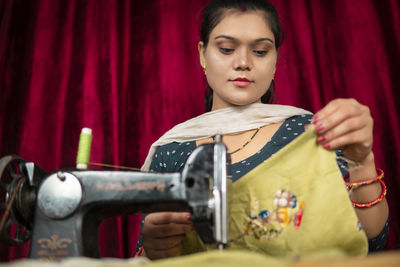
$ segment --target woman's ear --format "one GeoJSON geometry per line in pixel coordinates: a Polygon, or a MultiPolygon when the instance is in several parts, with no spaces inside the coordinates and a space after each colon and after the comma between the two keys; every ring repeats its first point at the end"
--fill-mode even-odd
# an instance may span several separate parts
{"type": "Polygon", "coordinates": [[[198,44],[198,48],[200,64],[203,69],[206,68],[205,57],[205,49],[204,44],[201,40],[198,44]]]}

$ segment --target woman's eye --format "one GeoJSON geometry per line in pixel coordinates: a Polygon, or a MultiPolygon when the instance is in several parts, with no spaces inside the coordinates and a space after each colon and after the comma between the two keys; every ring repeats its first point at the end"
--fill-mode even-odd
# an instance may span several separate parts
{"type": "Polygon", "coordinates": [[[222,52],[224,54],[231,54],[234,50],[235,49],[227,48],[219,48],[220,52],[222,52]]]}
{"type": "Polygon", "coordinates": [[[258,56],[262,56],[266,55],[268,51],[266,50],[253,50],[254,53],[258,56]]]}

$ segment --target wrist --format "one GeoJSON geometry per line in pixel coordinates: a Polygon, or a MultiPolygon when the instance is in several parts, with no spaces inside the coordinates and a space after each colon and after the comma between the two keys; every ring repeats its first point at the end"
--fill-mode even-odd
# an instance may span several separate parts
{"type": "Polygon", "coordinates": [[[361,163],[360,161],[358,166],[355,168],[350,168],[350,181],[353,182],[372,178],[377,176],[376,166],[375,165],[373,152],[371,151],[364,159],[361,163]]]}
{"type": "Polygon", "coordinates": [[[362,162],[360,162],[358,163],[362,166],[360,167],[372,165],[375,166],[374,157],[374,153],[373,155],[372,149],[367,156],[366,156],[362,162]]]}

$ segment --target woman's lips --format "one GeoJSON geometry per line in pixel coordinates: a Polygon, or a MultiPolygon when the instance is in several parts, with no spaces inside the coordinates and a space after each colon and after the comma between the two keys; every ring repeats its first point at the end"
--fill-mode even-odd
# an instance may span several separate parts
{"type": "Polygon", "coordinates": [[[237,79],[236,79],[232,81],[235,86],[242,87],[246,87],[251,84],[251,81],[247,80],[248,79],[239,78],[237,79]]]}

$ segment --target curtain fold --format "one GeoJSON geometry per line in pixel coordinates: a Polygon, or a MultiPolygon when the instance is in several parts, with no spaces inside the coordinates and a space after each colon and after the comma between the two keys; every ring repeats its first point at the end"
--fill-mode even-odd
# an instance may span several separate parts
{"type": "MultiPolygon", "coordinates": [[[[39,165],[49,172],[74,166],[81,127],[93,128],[91,161],[126,166],[140,167],[152,142],[174,125],[204,112],[204,92],[206,84],[199,62],[197,48],[201,18],[201,12],[208,0],[150,0],[146,1],[80,0],[38,0],[34,1],[0,0],[0,157],[10,154],[16,154],[39,165]]],[[[285,40],[280,51],[276,77],[277,94],[275,103],[292,105],[316,112],[334,98],[352,97],[369,106],[375,121],[374,132],[374,151],[377,165],[385,170],[385,180],[388,186],[388,200],[390,208],[390,228],[387,249],[400,248],[400,197],[400,161],[398,156],[400,149],[400,94],[398,90],[400,86],[400,3],[395,0],[344,0],[330,1],[308,0],[271,0],[277,7],[285,32],[285,40]]],[[[133,257],[141,221],[139,214],[106,220],[99,230],[102,257],[133,257]]],[[[12,249],[1,242],[0,262],[27,256],[28,245],[12,249]]]]}

